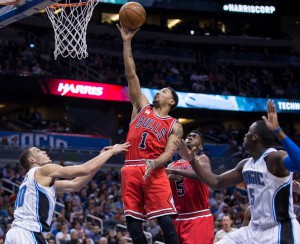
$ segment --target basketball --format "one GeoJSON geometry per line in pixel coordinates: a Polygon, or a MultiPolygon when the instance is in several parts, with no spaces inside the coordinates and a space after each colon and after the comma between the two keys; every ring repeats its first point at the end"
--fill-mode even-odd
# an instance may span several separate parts
{"type": "Polygon", "coordinates": [[[128,2],[122,6],[119,12],[119,18],[122,26],[123,26],[129,29],[136,29],[140,27],[144,24],[146,18],[146,14],[145,10],[142,5],[136,2],[128,2]]]}

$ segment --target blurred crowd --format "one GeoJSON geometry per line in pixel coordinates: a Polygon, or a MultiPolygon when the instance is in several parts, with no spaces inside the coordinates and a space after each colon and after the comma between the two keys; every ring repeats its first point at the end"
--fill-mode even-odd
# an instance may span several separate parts
{"type": "MultiPolygon", "coordinates": [[[[128,233],[126,229],[126,222],[123,210],[123,205],[120,188],[120,173],[119,169],[109,168],[99,171],[92,181],[77,192],[66,194],[58,194],[57,197],[56,211],[51,228],[51,232],[45,236],[49,243],[63,244],[70,243],[121,244],[130,243],[128,233]]],[[[243,222],[245,209],[249,206],[246,190],[242,184],[238,186],[217,191],[211,190],[209,201],[215,221],[214,227],[216,232],[224,227],[226,221],[222,221],[224,216],[230,216],[232,227],[239,228],[243,222]]],[[[14,203],[16,196],[17,188],[13,188],[11,184],[3,182],[3,186],[0,191],[0,243],[2,243],[6,233],[9,229],[13,220],[14,203]],[[13,191],[10,195],[4,188],[13,191]]],[[[9,180],[19,185],[27,172],[18,164],[14,166],[8,164],[1,168],[1,178],[9,180]]],[[[148,233],[148,237],[155,241],[163,241],[163,237],[162,232],[155,219],[149,221],[144,224],[144,230],[148,233]]],[[[300,221],[300,195],[294,194],[294,205],[298,220],[300,221]]],[[[300,179],[300,174],[298,173],[293,176],[298,182],[300,179]]]]}
{"type": "MultiPolygon", "coordinates": [[[[237,45],[233,45],[225,48],[221,46],[192,45],[188,43],[179,43],[168,41],[137,38],[134,41],[134,53],[137,70],[142,86],[152,88],[161,88],[165,86],[170,86],[179,91],[201,93],[247,96],[296,97],[299,92],[298,83],[299,73],[295,67],[291,66],[289,61],[293,57],[300,57],[295,54],[289,54],[288,50],[286,54],[278,54],[276,50],[264,48],[260,50],[248,48],[243,48],[237,45]],[[272,65],[268,66],[268,62],[278,62],[277,66],[272,65]],[[253,62],[243,65],[244,60],[253,62]],[[255,65],[263,60],[265,64],[255,65]],[[203,59],[208,59],[204,63],[203,59]]],[[[12,39],[0,37],[0,73],[4,75],[62,77],[71,79],[92,80],[99,82],[127,85],[124,70],[123,60],[121,56],[122,46],[120,37],[107,34],[91,34],[88,39],[89,57],[81,60],[54,61],[51,48],[46,47],[42,38],[38,39],[33,38],[25,30],[11,30],[19,38],[12,39]],[[96,74],[92,77],[88,75],[91,70],[96,74]],[[78,67],[86,67],[79,71],[78,67]],[[87,69],[91,69],[88,73],[87,69]]],[[[9,37],[10,29],[6,29],[9,37]]]]}

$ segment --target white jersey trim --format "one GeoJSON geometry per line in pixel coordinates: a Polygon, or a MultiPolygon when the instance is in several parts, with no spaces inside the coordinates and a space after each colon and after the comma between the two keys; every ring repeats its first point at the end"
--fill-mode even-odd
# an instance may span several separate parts
{"type": "Polygon", "coordinates": [[[212,216],[212,214],[209,214],[205,215],[199,216],[187,218],[176,218],[175,221],[178,221],[191,220],[199,218],[202,218],[212,216]]]}
{"type": "Polygon", "coordinates": [[[174,209],[172,208],[165,208],[167,209],[162,209],[154,211],[147,213],[147,215],[151,215],[151,214],[165,211],[173,210],[174,212],[174,209]]]}
{"type": "Polygon", "coordinates": [[[206,211],[210,211],[210,209],[206,209],[202,210],[193,212],[183,213],[178,214],[180,215],[184,215],[191,214],[200,213],[206,211]]]}

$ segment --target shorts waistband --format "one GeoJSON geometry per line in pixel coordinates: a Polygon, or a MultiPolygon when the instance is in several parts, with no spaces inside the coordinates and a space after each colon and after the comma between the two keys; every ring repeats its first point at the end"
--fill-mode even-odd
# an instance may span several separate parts
{"type": "Polygon", "coordinates": [[[147,159],[137,159],[135,160],[125,160],[124,166],[125,165],[145,165],[145,160],[147,159]]]}

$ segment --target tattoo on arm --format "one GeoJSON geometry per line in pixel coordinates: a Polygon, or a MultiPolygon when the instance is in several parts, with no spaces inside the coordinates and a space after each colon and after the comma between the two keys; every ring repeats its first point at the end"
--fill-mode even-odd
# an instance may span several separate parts
{"type": "Polygon", "coordinates": [[[176,133],[176,135],[180,140],[183,136],[183,128],[181,124],[177,123],[178,127],[177,125],[178,129],[176,133]]]}

